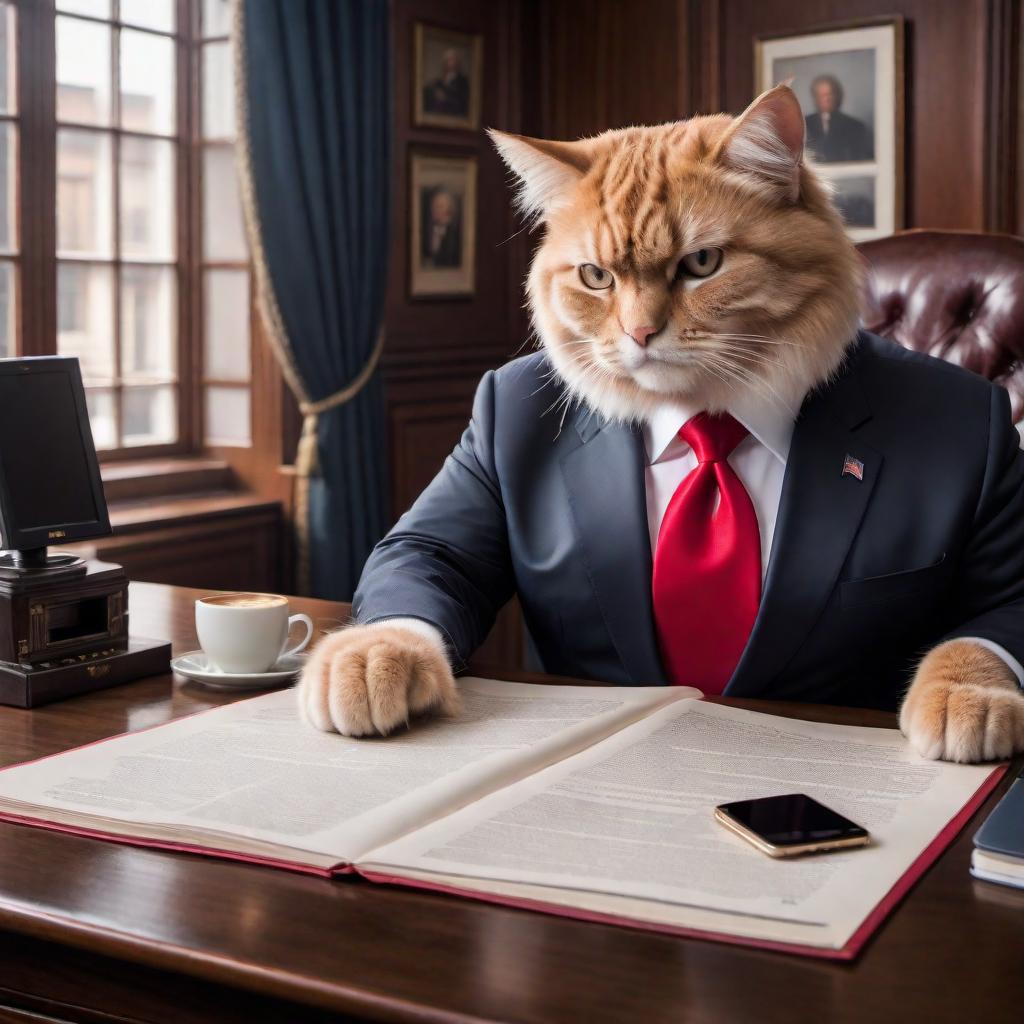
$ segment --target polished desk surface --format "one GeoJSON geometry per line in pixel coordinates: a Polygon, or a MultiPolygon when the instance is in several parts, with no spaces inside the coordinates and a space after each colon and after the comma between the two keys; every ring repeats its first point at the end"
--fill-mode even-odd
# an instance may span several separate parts
{"type": "MultiPolygon", "coordinates": [[[[27,1008],[63,1020],[223,1021],[359,1019],[437,1021],[714,1021],[718,1022],[885,1021],[1020,1021],[1024,1012],[1024,893],[973,880],[968,873],[970,839],[979,821],[1008,783],[1008,778],[937,864],[929,871],[853,964],[843,964],[581,922],[438,895],[370,885],[361,881],[331,881],[255,866],[125,846],[0,823],[0,1022],[44,1019],[2,1006],[27,1008]]],[[[165,675],[28,712],[0,707],[0,764],[16,763],[118,733],[143,728],[233,699],[165,675]]],[[[177,654],[193,648],[192,600],[202,592],[133,583],[130,604],[133,634],[172,638],[177,654]]],[[[852,724],[894,725],[893,716],[877,712],[745,701],[761,710],[852,724]]],[[[334,627],[348,614],[344,605],[295,598],[321,627],[334,627]]]]}

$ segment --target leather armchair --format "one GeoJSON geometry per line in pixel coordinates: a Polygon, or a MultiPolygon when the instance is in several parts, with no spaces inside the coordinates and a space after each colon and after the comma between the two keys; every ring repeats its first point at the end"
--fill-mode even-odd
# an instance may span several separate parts
{"type": "Polygon", "coordinates": [[[858,247],[868,265],[863,314],[865,328],[906,346],[959,364],[1005,386],[1010,393],[1014,418],[1019,426],[1024,418],[1024,239],[1010,236],[949,231],[913,230],[863,243],[858,247]]]}

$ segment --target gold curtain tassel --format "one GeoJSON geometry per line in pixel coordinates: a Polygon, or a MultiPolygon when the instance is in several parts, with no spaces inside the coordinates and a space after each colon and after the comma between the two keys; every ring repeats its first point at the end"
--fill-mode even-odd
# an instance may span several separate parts
{"type": "Polygon", "coordinates": [[[319,471],[318,444],[318,435],[317,428],[319,415],[315,412],[306,412],[304,420],[302,434],[297,446],[296,459],[296,471],[299,476],[306,478],[317,475],[319,471]]]}

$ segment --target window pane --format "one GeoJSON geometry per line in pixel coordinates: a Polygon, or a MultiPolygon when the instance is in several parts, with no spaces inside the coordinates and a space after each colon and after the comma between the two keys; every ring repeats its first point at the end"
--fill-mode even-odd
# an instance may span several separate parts
{"type": "Polygon", "coordinates": [[[205,277],[204,345],[205,349],[204,375],[207,379],[248,381],[251,372],[250,363],[249,276],[245,270],[207,270],[205,277]]]}
{"type": "Polygon", "coordinates": [[[235,136],[233,51],[229,43],[215,43],[203,46],[202,67],[202,134],[205,139],[231,139],[235,136]]]}
{"type": "Polygon", "coordinates": [[[174,142],[124,137],[120,146],[121,256],[173,260],[175,255],[174,227],[175,223],[175,163],[174,142]]]}
{"type": "Polygon", "coordinates": [[[168,267],[124,266],[121,278],[121,374],[125,380],[171,380],[175,375],[176,302],[175,270],[168,267]]]}
{"type": "Polygon", "coordinates": [[[233,446],[245,446],[251,442],[250,411],[250,397],[248,388],[220,387],[212,386],[206,389],[205,402],[206,443],[233,446]]]}
{"type": "Polygon", "coordinates": [[[111,144],[109,136],[100,132],[62,129],[57,136],[57,177],[58,251],[62,254],[112,257],[112,219],[111,144]]]}
{"type": "Polygon", "coordinates": [[[78,13],[103,18],[109,18],[111,14],[110,5],[110,0],[57,0],[56,5],[58,10],[74,13],[78,13]]]}
{"type": "Polygon", "coordinates": [[[111,67],[110,60],[111,30],[106,26],[71,18],[57,17],[56,22],[56,44],[57,120],[109,126],[111,114],[111,67]]]}
{"type": "Polygon", "coordinates": [[[97,449],[110,449],[116,447],[116,428],[113,391],[104,389],[87,389],[86,398],[94,444],[97,449]]]}
{"type": "Polygon", "coordinates": [[[0,262],[0,357],[7,357],[15,354],[15,339],[17,310],[16,305],[16,270],[13,264],[9,262],[0,262]]]}
{"type": "Polygon", "coordinates": [[[113,270],[110,266],[59,262],[57,276],[58,354],[77,357],[80,361],[83,377],[87,383],[106,383],[114,379],[113,302],[113,270]]]}
{"type": "Polygon", "coordinates": [[[121,124],[125,129],[171,135],[175,130],[175,44],[173,39],[125,29],[120,36],[121,124]]]}
{"type": "Polygon", "coordinates": [[[123,22],[163,31],[173,31],[175,27],[175,21],[174,0],[120,0],[120,17],[123,22]]]}
{"type": "Polygon", "coordinates": [[[17,251],[18,241],[16,234],[17,220],[16,203],[17,163],[17,130],[14,125],[0,123],[0,251],[8,252],[17,251]]]}
{"type": "Polygon", "coordinates": [[[172,443],[177,437],[175,406],[175,392],[173,386],[146,387],[126,387],[122,392],[122,429],[124,446],[172,443]]]}
{"type": "Polygon", "coordinates": [[[215,146],[205,148],[203,158],[203,256],[210,260],[246,260],[248,256],[233,147],[215,146]]]}
{"type": "Polygon", "coordinates": [[[7,113],[14,113],[16,108],[16,29],[14,8],[9,4],[4,3],[0,9],[0,111],[7,113]]]}
{"type": "Polygon", "coordinates": [[[201,13],[202,19],[201,28],[203,37],[225,36],[230,34],[231,28],[231,0],[203,0],[201,13]]]}

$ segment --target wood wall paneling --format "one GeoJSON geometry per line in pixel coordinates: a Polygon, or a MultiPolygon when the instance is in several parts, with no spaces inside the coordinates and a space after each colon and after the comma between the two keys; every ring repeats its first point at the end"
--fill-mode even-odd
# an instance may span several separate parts
{"type": "Polygon", "coordinates": [[[522,247],[509,241],[518,229],[510,208],[504,168],[484,132],[412,125],[413,32],[416,21],[484,36],[482,126],[521,130],[517,35],[525,12],[522,4],[507,0],[484,4],[467,0],[395,0],[393,31],[395,82],[394,107],[393,206],[389,284],[385,317],[388,341],[384,372],[412,359],[421,365],[443,359],[452,351],[472,352],[481,364],[500,364],[511,353],[510,340],[522,335],[526,321],[509,283],[511,277],[521,278],[524,267],[522,247]],[[409,265],[408,157],[411,150],[477,157],[478,185],[476,291],[472,297],[412,299],[408,291],[409,265]]]}
{"type": "Polygon", "coordinates": [[[542,5],[541,59],[544,85],[541,115],[546,135],[571,138],[635,122],[653,123],[698,113],[742,110],[754,96],[753,46],[756,36],[769,33],[811,31],[835,23],[900,14],[906,23],[906,227],[1021,231],[1018,128],[1020,117],[1020,0],[648,0],[627,5],[608,0],[550,0],[542,5]]]}
{"type": "Polygon", "coordinates": [[[436,471],[468,422],[475,385],[484,372],[507,361],[521,346],[529,331],[522,303],[522,282],[527,267],[529,241],[512,211],[504,168],[482,128],[492,126],[523,132],[524,110],[535,106],[535,90],[522,77],[522,34],[532,29],[536,6],[511,0],[485,4],[468,0],[396,0],[393,9],[393,62],[395,67],[393,185],[391,260],[385,319],[387,343],[382,363],[388,424],[393,515],[397,518],[436,471]],[[467,297],[412,298],[409,293],[409,156],[412,151],[476,156],[478,164],[476,293],[467,297]],[[416,22],[483,35],[483,90],[480,131],[413,126],[413,41],[416,22]]]}
{"type": "MultiPolygon", "coordinates": [[[[522,290],[532,240],[513,214],[505,170],[482,128],[491,126],[518,132],[538,132],[539,87],[534,62],[527,54],[523,41],[536,40],[539,4],[530,0],[499,0],[487,4],[470,0],[395,0],[393,5],[394,131],[391,258],[385,320],[387,342],[382,364],[388,433],[392,514],[396,520],[434,476],[468,424],[476,385],[483,373],[506,362],[521,349],[529,331],[522,290]],[[409,293],[409,158],[412,151],[456,156],[473,155],[478,162],[476,293],[468,297],[412,298],[409,293]],[[416,22],[483,35],[483,91],[479,131],[413,126],[413,41],[416,22]]],[[[519,668],[523,645],[521,620],[514,607],[505,612],[483,651],[488,661],[519,668]]]]}
{"type": "Polygon", "coordinates": [[[1017,73],[1018,77],[1016,99],[1016,118],[1015,122],[1017,131],[1016,172],[1016,199],[1014,233],[1024,236],[1024,134],[1020,122],[1024,114],[1024,3],[1018,6],[1017,29],[1017,73]]]}
{"type": "MultiPolygon", "coordinates": [[[[394,468],[394,492],[392,496],[397,515],[409,507],[420,493],[431,481],[459,439],[467,418],[466,409],[467,398],[452,398],[448,400],[394,402],[391,423],[392,464],[394,468]]],[[[468,386],[467,392],[474,382],[463,379],[468,386]]]]}
{"type": "Polygon", "coordinates": [[[248,509],[228,509],[210,514],[204,508],[213,499],[196,499],[175,503],[181,506],[203,507],[204,511],[189,521],[187,509],[168,506],[169,514],[162,523],[157,521],[134,528],[126,526],[112,536],[69,547],[87,556],[123,565],[132,581],[168,583],[181,586],[242,591],[276,592],[287,585],[282,578],[281,540],[283,531],[280,506],[274,503],[255,503],[248,509]]]}
{"type": "Polygon", "coordinates": [[[689,101],[689,84],[684,72],[688,62],[682,57],[688,41],[689,11],[677,0],[645,0],[641,3],[623,3],[616,0],[550,0],[542,5],[538,61],[542,92],[540,118],[543,137],[574,138],[629,124],[654,123],[676,119],[689,101]]]}

